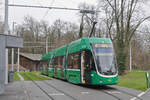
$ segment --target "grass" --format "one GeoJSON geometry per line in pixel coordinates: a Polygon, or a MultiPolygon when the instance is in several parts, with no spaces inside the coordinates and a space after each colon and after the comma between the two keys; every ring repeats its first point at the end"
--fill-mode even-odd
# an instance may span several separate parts
{"type": "MultiPolygon", "coordinates": [[[[147,90],[146,83],[145,72],[139,71],[131,71],[133,72],[128,72],[127,74],[123,76],[119,76],[119,84],[117,85],[124,87],[130,88],[142,91],[146,91],[147,90]]],[[[23,80],[27,80],[27,81],[32,79],[33,80],[37,81],[44,80],[51,80],[51,78],[46,76],[40,75],[40,72],[20,72],[21,76],[25,79],[23,80]]],[[[17,72],[15,72],[14,75],[14,80],[16,81],[20,80],[20,79],[17,74],[17,72]]]]}
{"type": "Polygon", "coordinates": [[[145,72],[139,71],[131,71],[133,72],[128,72],[127,74],[123,76],[119,76],[119,84],[117,85],[121,86],[134,89],[138,90],[145,91],[147,90],[146,83],[146,81],[145,72]]]}
{"type": "Polygon", "coordinates": [[[13,77],[14,81],[20,81],[20,79],[18,75],[17,76],[17,72],[15,72],[13,77]]]}
{"type": "Polygon", "coordinates": [[[21,76],[25,79],[24,80],[28,81],[31,80],[37,81],[44,80],[51,80],[51,78],[46,76],[40,75],[40,73],[38,72],[20,72],[21,76]]]}

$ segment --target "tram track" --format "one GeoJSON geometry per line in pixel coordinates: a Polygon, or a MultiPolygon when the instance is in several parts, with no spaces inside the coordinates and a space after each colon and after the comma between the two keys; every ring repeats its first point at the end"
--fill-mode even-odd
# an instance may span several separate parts
{"type": "Polygon", "coordinates": [[[110,93],[106,90],[102,89],[105,87],[101,88],[103,87],[100,88],[102,90],[100,90],[99,91],[99,87],[95,86],[84,86],[84,87],[96,90],[99,92],[103,93],[112,97],[117,100],[122,100],[122,98],[120,98],[117,96],[110,93]]]}
{"type": "MultiPolygon", "coordinates": [[[[101,90],[98,92],[101,92],[110,96],[116,99],[117,100],[122,100],[124,99],[120,98],[117,96],[110,93],[105,90],[101,90]]],[[[91,88],[90,86],[88,86],[78,85],[80,86],[88,88],[91,88]]],[[[92,86],[92,89],[96,89],[95,88],[92,86]]]]}
{"type": "Polygon", "coordinates": [[[74,97],[63,91],[57,88],[49,83],[45,81],[42,81],[42,82],[51,87],[59,92],[60,92],[69,97],[73,100],[79,100],[74,97]]]}
{"type": "MultiPolygon", "coordinates": [[[[79,100],[74,97],[63,91],[59,89],[47,82],[43,80],[44,81],[40,81],[43,83],[52,88],[61,93],[65,95],[73,100],[79,100]]],[[[30,77],[26,75],[35,85],[39,88],[52,100],[54,100],[54,98],[50,95],[38,84],[30,78],[30,77]]],[[[39,77],[38,77],[38,78],[42,79],[39,77]]],[[[37,76],[36,75],[36,77],[37,77],[37,76]]]]}
{"type": "MultiPolygon", "coordinates": [[[[143,99],[131,93],[129,93],[125,91],[116,89],[111,87],[113,89],[115,89],[115,93],[116,92],[120,93],[119,92],[130,96],[135,97],[140,100],[144,100],[143,99]]],[[[103,92],[107,94],[112,96],[118,100],[122,100],[122,98],[120,98],[112,94],[108,91],[104,90],[102,90],[103,92]]]]}
{"type": "MultiPolygon", "coordinates": [[[[114,88],[112,89],[115,89],[116,92],[118,92],[128,95],[132,97],[135,97],[140,100],[144,100],[143,99],[131,93],[125,92],[127,91],[119,90],[114,88]]],[[[121,98],[115,95],[114,95],[108,91],[106,90],[101,90],[98,92],[102,92],[116,99],[117,100],[125,100],[121,98]]],[[[50,84],[45,81],[43,82],[48,85],[49,85],[59,91],[65,94],[65,93],[57,88],[50,84]]],[[[78,100],[73,97],[73,99],[72,97],[72,95],[71,97],[73,100],[78,100]]],[[[112,87],[111,86],[111,88],[112,88],[112,87]]]]}
{"type": "Polygon", "coordinates": [[[28,76],[29,75],[23,74],[30,79],[42,92],[47,95],[49,99],[54,100],[54,98],[47,93],[44,89],[33,80],[31,80],[33,79],[28,76]]]}
{"type": "Polygon", "coordinates": [[[102,87],[96,86],[86,86],[84,87],[89,88],[97,90],[99,92],[101,92],[110,96],[116,99],[117,100],[124,100],[124,98],[120,98],[119,96],[113,94],[113,93],[118,94],[120,93],[125,94],[132,97],[135,97],[139,100],[144,100],[142,98],[138,97],[138,96],[131,93],[129,93],[125,91],[116,89],[117,88],[106,86],[100,86],[102,87]]]}
{"type": "Polygon", "coordinates": [[[102,91],[100,91],[108,95],[113,97],[114,98],[118,100],[122,100],[122,99],[108,92],[104,90],[102,91]]]}
{"type": "Polygon", "coordinates": [[[133,97],[135,97],[140,100],[144,100],[142,98],[138,97],[138,96],[125,91],[121,90],[116,89],[118,90],[117,91],[124,93],[133,97]]]}
{"type": "MultiPolygon", "coordinates": [[[[117,100],[125,100],[121,98],[116,95],[115,95],[112,93],[110,92],[113,91],[118,92],[119,94],[119,92],[130,96],[133,97],[135,97],[140,100],[144,100],[143,99],[131,93],[129,93],[125,91],[116,89],[117,88],[111,87],[105,86],[107,87],[102,87],[100,91],[98,88],[99,87],[93,88],[95,87],[89,87],[87,88],[92,88],[98,90],[99,90],[99,92],[103,92],[103,93],[108,95],[112,97],[117,100]]],[[[78,99],[67,93],[60,89],[59,89],[53,85],[43,80],[44,81],[39,81],[41,82],[52,88],[61,93],[68,97],[72,100],[78,100],[78,99]]],[[[39,89],[43,92],[45,93],[43,94],[46,94],[51,100],[55,100],[54,97],[49,94],[47,93],[49,92],[47,92],[36,82],[32,80],[29,76],[25,74],[39,89]]]]}
{"type": "Polygon", "coordinates": [[[42,82],[44,83],[58,91],[64,94],[69,97],[73,100],[79,100],[74,97],[63,91],[57,88],[49,83],[45,81],[42,82]]]}

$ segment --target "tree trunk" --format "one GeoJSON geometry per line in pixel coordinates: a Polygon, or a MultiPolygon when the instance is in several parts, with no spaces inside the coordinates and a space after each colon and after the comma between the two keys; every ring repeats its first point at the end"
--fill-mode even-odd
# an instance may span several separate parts
{"type": "Polygon", "coordinates": [[[81,38],[83,37],[83,21],[84,15],[83,13],[81,20],[80,28],[79,35],[78,37],[81,38]]]}
{"type": "Polygon", "coordinates": [[[123,75],[125,72],[126,66],[126,62],[128,54],[128,48],[127,50],[128,46],[129,45],[127,45],[122,41],[124,40],[117,40],[116,43],[116,48],[117,46],[116,50],[117,58],[117,63],[119,74],[119,75],[123,75]]]}

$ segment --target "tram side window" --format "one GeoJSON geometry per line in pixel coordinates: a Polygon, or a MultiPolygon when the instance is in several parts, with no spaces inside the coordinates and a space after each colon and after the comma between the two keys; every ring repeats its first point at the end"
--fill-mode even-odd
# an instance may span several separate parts
{"type": "Polygon", "coordinates": [[[64,62],[63,64],[64,58],[64,56],[62,56],[60,57],[61,61],[60,59],[61,65],[60,63],[62,69],[64,66],[64,62]]]}
{"type": "Polygon", "coordinates": [[[52,68],[53,64],[53,59],[51,57],[49,60],[49,68],[52,68]]]}
{"type": "Polygon", "coordinates": [[[47,61],[43,61],[43,70],[46,70],[47,66],[47,61]]]}
{"type": "Polygon", "coordinates": [[[40,62],[40,70],[43,70],[43,62],[40,62]]]}
{"type": "Polygon", "coordinates": [[[58,67],[58,57],[55,57],[54,60],[54,66],[57,67],[58,67]]]}
{"type": "Polygon", "coordinates": [[[46,71],[48,69],[49,65],[49,60],[47,60],[46,63],[46,71]]]}
{"type": "Polygon", "coordinates": [[[59,56],[57,62],[58,60],[58,66],[56,67],[60,68],[60,58],[59,56]]]}
{"type": "Polygon", "coordinates": [[[69,65],[67,65],[69,69],[72,69],[73,67],[73,55],[71,54],[69,54],[67,58],[67,64],[69,65]]]}
{"type": "Polygon", "coordinates": [[[58,59],[58,67],[61,68],[63,67],[63,56],[59,56],[58,59]]]}
{"type": "Polygon", "coordinates": [[[64,68],[65,65],[65,56],[63,56],[63,61],[62,64],[64,68]]]}
{"type": "Polygon", "coordinates": [[[69,54],[67,60],[69,70],[70,69],[80,69],[80,53],[75,53],[73,54],[69,54]]]}
{"type": "Polygon", "coordinates": [[[76,53],[74,54],[73,55],[73,69],[80,69],[80,53],[76,53]]]}

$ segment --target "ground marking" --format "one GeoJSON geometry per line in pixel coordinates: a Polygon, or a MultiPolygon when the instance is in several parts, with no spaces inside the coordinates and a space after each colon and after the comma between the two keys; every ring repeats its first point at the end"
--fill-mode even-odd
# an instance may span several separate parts
{"type": "Polygon", "coordinates": [[[18,72],[17,74],[22,82],[23,80],[24,82],[24,79],[18,72]]]}
{"type": "Polygon", "coordinates": [[[107,93],[114,94],[120,94],[122,92],[116,91],[106,91],[107,93]]]}
{"type": "Polygon", "coordinates": [[[81,94],[89,94],[89,92],[81,92],[81,94]]]}
{"type": "Polygon", "coordinates": [[[55,96],[60,95],[65,95],[62,93],[53,93],[48,95],[52,95],[54,96],[57,95],[55,96]]]}

